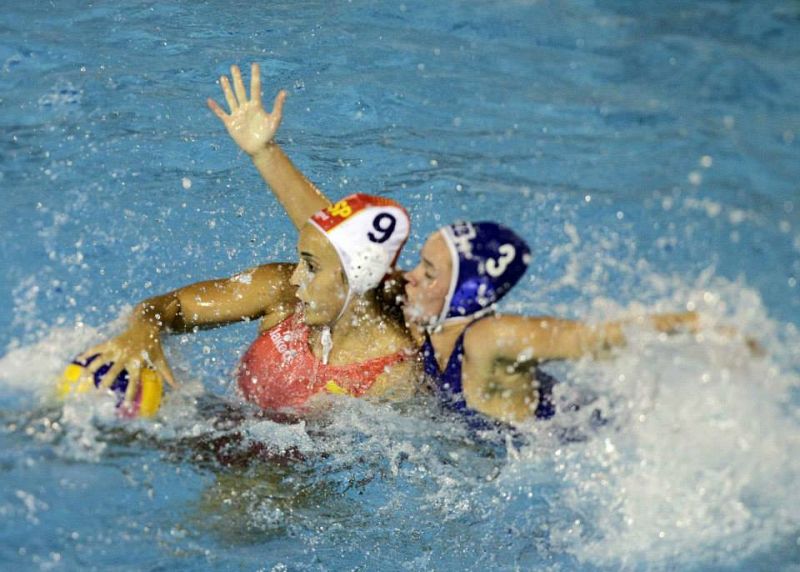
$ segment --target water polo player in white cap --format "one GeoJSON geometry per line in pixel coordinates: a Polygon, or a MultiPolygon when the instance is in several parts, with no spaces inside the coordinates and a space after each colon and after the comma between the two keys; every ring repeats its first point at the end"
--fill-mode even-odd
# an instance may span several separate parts
{"type": "Polygon", "coordinates": [[[298,244],[299,264],[267,264],[226,279],[196,283],[144,301],[135,307],[127,329],[121,335],[82,354],[75,362],[85,364],[83,376],[103,387],[110,387],[121,375],[135,382],[127,384],[126,403],[134,399],[140,372],[149,364],[173,386],[174,378],[161,347],[162,332],[184,332],[261,318],[261,334],[245,354],[237,371],[239,389],[244,398],[268,410],[300,407],[314,394],[325,392],[353,395],[406,395],[414,391],[416,349],[398,317],[385,314],[375,294],[377,287],[392,267],[409,233],[408,213],[393,200],[358,193],[314,214],[301,229],[298,244]]]}
{"type": "MultiPolygon", "coordinates": [[[[531,317],[494,314],[494,305],[523,275],[528,265],[530,252],[524,241],[510,230],[493,222],[450,224],[431,235],[423,247],[419,265],[406,275],[404,311],[407,323],[420,349],[425,370],[446,407],[469,416],[477,412],[502,421],[517,422],[530,418],[549,418],[555,411],[550,396],[553,380],[539,371],[538,366],[545,361],[576,358],[625,343],[621,322],[592,325],[550,317],[531,317]]],[[[274,141],[274,135],[281,121],[285,92],[279,92],[272,113],[267,113],[261,106],[260,68],[255,63],[252,67],[251,95],[248,99],[239,68],[231,67],[233,84],[224,76],[220,80],[230,114],[210,99],[208,105],[222,121],[235,142],[246,152],[296,225],[301,225],[312,211],[331,205],[328,199],[298,171],[274,141]]],[[[645,317],[657,330],[670,332],[683,328],[696,328],[697,314],[689,312],[645,317]]]]}

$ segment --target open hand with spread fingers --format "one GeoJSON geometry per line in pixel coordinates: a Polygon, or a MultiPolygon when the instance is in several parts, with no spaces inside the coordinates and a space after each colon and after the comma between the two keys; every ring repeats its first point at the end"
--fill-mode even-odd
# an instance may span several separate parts
{"type": "Polygon", "coordinates": [[[210,97],[207,101],[208,106],[223,123],[230,135],[243,151],[252,156],[272,144],[276,132],[281,122],[283,105],[287,94],[286,90],[281,90],[274,100],[272,112],[268,113],[264,110],[261,100],[261,88],[260,69],[258,64],[253,63],[251,69],[250,99],[248,97],[239,67],[235,65],[231,67],[232,82],[225,76],[221,76],[220,82],[229,111],[228,113],[210,97]]]}

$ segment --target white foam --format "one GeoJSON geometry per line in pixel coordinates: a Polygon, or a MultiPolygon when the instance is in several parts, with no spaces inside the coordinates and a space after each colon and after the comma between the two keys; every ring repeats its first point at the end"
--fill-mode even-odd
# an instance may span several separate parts
{"type": "Polygon", "coordinates": [[[101,340],[100,330],[82,323],[78,323],[70,327],[52,327],[36,342],[25,346],[10,347],[5,355],[0,358],[0,382],[3,388],[42,396],[54,389],[56,382],[66,366],[76,356],[101,340]]]}
{"type": "MultiPolygon", "coordinates": [[[[611,422],[585,443],[563,444],[551,453],[556,472],[564,486],[561,513],[579,515],[577,519],[562,517],[551,532],[551,542],[584,562],[625,569],[648,564],[648,570],[700,562],[731,563],[768,548],[800,528],[800,497],[795,493],[800,476],[800,424],[790,390],[800,387],[800,378],[786,365],[798,366],[794,349],[800,340],[792,328],[783,328],[781,335],[793,337],[788,346],[780,340],[779,325],[767,317],[757,294],[739,284],[718,281],[682,295],[705,313],[707,329],[698,335],[687,334],[669,337],[636,327],[627,331],[628,346],[610,361],[581,361],[574,371],[575,385],[585,384],[603,397],[603,412],[611,422]],[[717,323],[734,324],[757,335],[772,354],[762,358],[753,357],[742,339],[714,331],[717,323]]],[[[541,447],[521,451],[519,463],[542,462],[541,447]]],[[[506,472],[520,472],[513,461],[506,472]]],[[[659,311],[658,305],[637,310],[659,311]]]]}
{"type": "Polygon", "coordinates": [[[292,424],[278,423],[268,420],[248,421],[243,428],[243,433],[252,441],[267,445],[274,452],[281,453],[295,450],[304,454],[310,454],[316,450],[316,446],[306,431],[306,425],[304,421],[292,424]]]}

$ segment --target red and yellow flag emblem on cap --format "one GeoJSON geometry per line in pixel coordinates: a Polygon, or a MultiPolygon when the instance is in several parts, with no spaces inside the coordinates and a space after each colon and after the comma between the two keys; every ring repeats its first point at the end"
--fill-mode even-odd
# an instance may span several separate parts
{"type": "Polygon", "coordinates": [[[398,203],[390,199],[360,193],[356,193],[347,197],[320,211],[314,214],[311,218],[323,231],[328,232],[357,213],[371,207],[397,207],[402,208],[398,203]]]}

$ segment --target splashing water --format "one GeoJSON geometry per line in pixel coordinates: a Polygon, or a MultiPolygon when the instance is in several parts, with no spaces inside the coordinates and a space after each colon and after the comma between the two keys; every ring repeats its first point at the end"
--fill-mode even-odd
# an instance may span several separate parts
{"type": "Polygon", "coordinates": [[[2,562],[15,569],[225,569],[584,570],[791,571],[800,567],[800,507],[794,485],[800,478],[800,341],[797,330],[800,245],[797,198],[798,98],[797,6],[793,2],[681,3],[535,3],[407,2],[397,6],[244,4],[149,4],[129,0],[111,6],[56,2],[46,13],[20,2],[2,15],[2,151],[4,304],[0,368],[2,562]],[[295,260],[295,234],[276,202],[253,191],[262,185],[202,106],[229,63],[262,62],[265,91],[294,85],[280,137],[293,159],[334,198],[356,191],[384,192],[409,206],[415,230],[402,262],[410,268],[427,233],[458,218],[494,218],[518,229],[534,246],[532,271],[501,309],[602,321],[653,312],[697,309],[704,317],[702,333],[662,337],[635,323],[627,327],[628,345],[602,360],[547,365],[558,378],[559,415],[552,421],[476,435],[425,398],[397,405],[329,397],[318,415],[279,423],[241,408],[231,393],[231,373],[256,324],[171,338],[166,348],[183,388],[170,393],[154,421],[121,421],[103,396],[87,395],[57,405],[49,394],[68,359],[121,328],[130,303],[195,280],[234,275],[267,260],[295,260]],[[755,337],[767,354],[751,355],[745,336],[755,337]]]}
{"type": "MultiPolygon", "coordinates": [[[[571,561],[599,569],[667,569],[702,565],[731,566],[795,536],[800,526],[800,505],[793,489],[800,476],[800,421],[792,394],[800,385],[796,365],[797,331],[768,319],[755,291],[712,277],[703,284],[674,289],[700,311],[706,321],[700,333],[668,337],[636,324],[626,327],[627,346],[602,361],[585,360],[560,368],[556,397],[563,411],[551,422],[530,424],[517,434],[473,434],[457,421],[440,416],[426,399],[399,408],[331,396],[330,414],[287,424],[248,418],[220,429],[223,416],[202,408],[202,386],[196,385],[171,395],[155,422],[123,424],[114,416],[113,403],[82,396],[58,410],[37,414],[19,425],[65,460],[99,463],[133,436],[141,443],[195,462],[204,459],[217,475],[214,485],[203,493],[187,526],[229,541],[255,543],[289,534],[323,546],[335,537],[357,546],[360,537],[342,518],[368,522],[373,535],[385,529],[361,511],[376,511],[395,526],[416,524],[417,532],[437,521],[462,542],[488,542],[510,526],[509,543],[538,556],[533,561],[517,556],[515,562],[571,561]],[[231,435],[231,426],[241,438],[232,445],[246,457],[256,444],[267,462],[246,462],[243,469],[223,469],[233,454],[214,462],[215,452],[197,445],[231,435]],[[753,356],[741,334],[714,330],[716,325],[738,323],[743,333],[757,331],[767,355],[753,356]]],[[[5,386],[45,396],[45,385],[25,385],[31,356],[55,354],[39,363],[33,379],[53,379],[64,356],[99,334],[84,325],[72,331],[56,329],[35,345],[13,349],[0,362],[5,386]]],[[[602,300],[594,308],[594,318],[656,310],[661,306],[612,309],[602,300]]],[[[455,552],[437,545],[443,553],[413,561],[409,569],[436,567],[455,552]]],[[[479,560],[484,566],[509,564],[501,553],[479,560]]],[[[384,551],[403,553],[397,540],[384,551]]]]}

